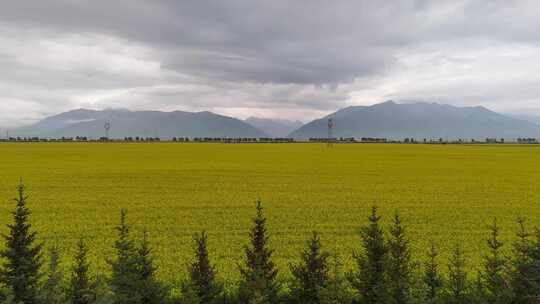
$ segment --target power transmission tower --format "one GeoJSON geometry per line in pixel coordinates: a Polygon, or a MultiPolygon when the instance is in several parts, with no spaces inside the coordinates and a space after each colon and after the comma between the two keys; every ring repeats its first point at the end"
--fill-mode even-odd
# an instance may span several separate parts
{"type": "Polygon", "coordinates": [[[104,126],[105,132],[105,136],[106,134],[105,139],[108,140],[109,140],[109,135],[111,127],[111,126],[110,122],[106,122],[104,126]]]}
{"type": "Polygon", "coordinates": [[[333,133],[334,123],[332,119],[330,119],[332,118],[328,119],[328,132],[327,143],[327,147],[333,147],[333,133]]]}

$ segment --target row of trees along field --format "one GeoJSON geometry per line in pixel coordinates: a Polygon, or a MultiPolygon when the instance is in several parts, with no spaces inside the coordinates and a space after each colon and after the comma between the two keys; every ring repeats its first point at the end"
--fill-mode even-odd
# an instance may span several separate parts
{"type": "Polygon", "coordinates": [[[1,303],[45,304],[66,303],[80,304],[99,303],[126,304],[197,303],[308,303],[363,303],[367,304],[444,303],[460,304],[471,303],[540,303],[540,230],[536,229],[532,234],[527,231],[523,219],[518,219],[518,232],[508,257],[502,254],[505,245],[499,239],[499,230],[494,220],[486,244],[487,249],[477,275],[473,277],[468,272],[463,249],[456,245],[449,261],[445,264],[447,271],[441,271],[436,246],[431,244],[424,263],[417,263],[412,256],[405,226],[397,212],[387,233],[382,228],[376,206],[372,208],[368,224],[362,227],[355,269],[347,274],[343,272],[338,259],[325,251],[318,234],[314,232],[299,255],[298,261],[290,266],[292,276],[284,282],[277,279],[278,270],[272,260],[273,251],[268,245],[269,236],[262,206],[258,203],[243,261],[239,266],[241,279],[233,290],[225,290],[211,259],[207,244],[208,236],[204,231],[195,236],[193,258],[188,265],[187,276],[181,286],[170,286],[156,278],[151,246],[145,234],[139,239],[132,239],[125,211],[121,212],[114,249],[115,254],[109,260],[110,276],[94,278],[87,258],[88,248],[84,240],[80,239],[69,273],[65,274],[59,267],[60,251],[55,245],[48,249],[48,262],[44,266],[42,257],[45,250],[29,223],[29,212],[22,184],[18,189],[12,224],[8,225],[8,233],[4,234],[5,245],[0,254],[3,263],[0,272],[0,280],[2,284],[1,303]]]}

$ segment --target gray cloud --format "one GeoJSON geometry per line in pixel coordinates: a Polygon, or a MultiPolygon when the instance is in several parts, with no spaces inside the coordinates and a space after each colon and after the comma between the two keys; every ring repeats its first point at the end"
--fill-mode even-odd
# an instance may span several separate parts
{"type": "Polygon", "coordinates": [[[80,106],[95,107],[117,106],[135,108],[202,110],[208,109],[245,117],[257,112],[267,116],[293,116],[308,119],[345,105],[377,102],[387,98],[440,98],[462,104],[479,103],[495,108],[530,107],[537,102],[538,91],[535,86],[540,80],[533,70],[540,62],[540,37],[537,33],[540,23],[535,13],[540,7],[537,1],[517,0],[472,0],[336,1],[314,0],[265,2],[241,0],[222,1],[126,0],[109,1],[57,0],[38,1],[22,0],[16,1],[0,0],[0,102],[4,103],[0,117],[0,126],[15,125],[18,117],[37,118],[43,115],[80,106]],[[491,79],[496,72],[512,75],[509,79],[491,79]],[[502,88],[520,92],[512,95],[502,88]]]}
{"type": "Polygon", "coordinates": [[[403,25],[411,16],[397,14],[403,9],[410,10],[410,5],[384,5],[367,2],[346,1],[339,4],[332,4],[326,1],[273,2],[263,6],[260,2],[240,1],[67,1],[52,0],[39,2],[20,1],[7,3],[0,12],[1,19],[26,27],[43,27],[70,33],[91,32],[115,36],[154,47],[160,50],[164,67],[201,76],[220,79],[283,83],[338,83],[379,72],[392,61],[390,45],[405,42],[403,25]],[[382,26],[390,21],[397,27],[382,26]]]}

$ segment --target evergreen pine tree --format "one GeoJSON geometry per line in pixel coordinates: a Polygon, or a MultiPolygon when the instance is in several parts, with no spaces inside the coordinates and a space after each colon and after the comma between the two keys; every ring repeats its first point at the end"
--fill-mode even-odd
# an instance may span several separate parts
{"type": "MultiPolygon", "coordinates": [[[[469,286],[468,295],[468,303],[475,304],[486,304],[490,303],[490,297],[488,294],[482,271],[478,271],[476,278],[469,286]]],[[[505,302],[496,302],[499,303],[503,303],[507,304],[509,299],[505,302]]]]}
{"type": "Polygon", "coordinates": [[[348,281],[342,270],[342,264],[337,254],[332,254],[331,259],[330,268],[328,282],[326,288],[323,288],[321,292],[321,304],[347,304],[352,303],[353,296],[351,293],[351,289],[348,281]]]}
{"type": "Polygon", "coordinates": [[[2,288],[0,291],[1,296],[0,303],[3,304],[23,304],[20,302],[18,302],[14,300],[14,296],[12,291],[10,289],[2,288]]]}
{"type": "Polygon", "coordinates": [[[41,297],[41,302],[49,304],[65,304],[65,300],[64,291],[62,287],[63,274],[59,267],[60,261],[60,249],[56,243],[49,248],[49,260],[48,269],[46,275],[46,280],[42,286],[41,297]]]}
{"type": "Polygon", "coordinates": [[[114,304],[159,304],[164,302],[167,295],[166,290],[162,284],[158,282],[155,276],[156,269],[152,258],[150,245],[145,231],[139,247],[136,247],[130,236],[130,228],[126,220],[127,211],[121,210],[120,224],[115,228],[118,232],[118,238],[115,243],[116,255],[115,259],[109,263],[112,265],[111,288],[114,295],[114,304]]]}
{"type": "Polygon", "coordinates": [[[329,277],[328,260],[329,254],[322,251],[320,237],[315,231],[310,239],[307,243],[307,248],[301,253],[301,262],[296,265],[291,265],[291,272],[293,276],[293,281],[291,287],[291,291],[292,297],[295,303],[315,304],[321,303],[321,292],[328,287],[329,277]]]}
{"type": "Polygon", "coordinates": [[[464,252],[460,245],[456,244],[451,257],[449,266],[448,281],[448,286],[447,303],[452,304],[469,304],[468,281],[466,269],[464,252]]]}
{"type": "Polygon", "coordinates": [[[137,250],[136,261],[137,259],[137,271],[135,279],[137,283],[137,288],[136,292],[140,294],[139,299],[141,304],[163,304],[166,298],[166,292],[165,288],[161,283],[157,281],[155,274],[156,270],[151,253],[150,244],[147,237],[147,233],[145,230],[140,246],[137,250]]]}
{"type": "Polygon", "coordinates": [[[263,214],[263,210],[260,200],[256,208],[256,216],[253,220],[254,224],[249,234],[250,238],[250,245],[245,247],[245,265],[240,267],[242,279],[239,290],[239,298],[240,302],[245,304],[260,303],[276,303],[278,298],[279,285],[276,281],[277,271],[276,267],[271,258],[273,251],[267,247],[269,238],[267,234],[266,219],[263,214]]]}
{"type": "Polygon", "coordinates": [[[199,235],[195,235],[193,239],[195,244],[194,251],[195,259],[188,267],[189,280],[186,283],[184,287],[184,293],[188,294],[189,298],[193,298],[192,292],[195,292],[198,303],[205,304],[215,303],[223,292],[223,285],[217,281],[215,268],[210,262],[207,243],[208,239],[208,235],[203,230],[199,235]]]}
{"type": "Polygon", "coordinates": [[[0,256],[5,260],[0,271],[0,281],[4,286],[12,291],[14,301],[29,304],[39,303],[39,287],[42,244],[36,244],[36,232],[31,232],[31,226],[29,222],[30,211],[26,206],[27,197],[24,193],[24,185],[21,183],[18,187],[18,197],[15,199],[16,205],[15,211],[12,212],[14,223],[8,225],[9,233],[3,236],[6,242],[5,248],[0,252],[0,256]]]}
{"type": "Polygon", "coordinates": [[[202,304],[202,302],[198,295],[198,292],[193,284],[189,283],[184,283],[186,284],[183,284],[181,289],[182,293],[182,295],[180,303],[183,304],[202,304]]]}
{"type": "Polygon", "coordinates": [[[533,240],[532,240],[529,252],[531,264],[530,265],[530,274],[529,278],[531,282],[532,288],[533,288],[531,294],[536,301],[540,302],[540,230],[535,226],[535,231],[533,240]]]}
{"type": "Polygon", "coordinates": [[[368,218],[369,222],[368,226],[364,227],[361,234],[364,250],[364,254],[360,255],[355,254],[354,258],[356,259],[358,269],[356,273],[351,273],[350,278],[351,284],[358,293],[363,303],[372,304],[386,303],[388,300],[388,284],[386,276],[386,268],[388,256],[388,249],[384,239],[384,232],[379,222],[381,218],[377,213],[377,207],[373,205],[371,214],[368,218]]]}
{"type": "Polygon", "coordinates": [[[427,297],[427,303],[431,304],[438,303],[440,298],[440,289],[442,288],[443,284],[441,276],[439,272],[439,267],[437,259],[438,257],[438,252],[433,241],[430,245],[430,249],[428,252],[428,260],[425,265],[423,280],[427,288],[426,299],[427,297]]]}
{"type": "Polygon", "coordinates": [[[89,265],[87,259],[88,249],[82,237],[77,244],[77,251],[74,260],[74,264],[72,268],[72,274],[69,289],[69,298],[71,304],[88,304],[93,303],[96,297],[94,286],[89,276],[89,265]]]}
{"type": "Polygon", "coordinates": [[[114,248],[115,246],[116,255],[114,260],[110,262],[112,270],[111,281],[111,288],[114,294],[114,304],[134,304],[141,303],[141,296],[138,290],[139,286],[138,275],[138,270],[139,263],[137,250],[130,236],[130,228],[126,221],[126,216],[127,212],[123,209],[121,212],[120,223],[116,228],[118,234],[118,238],[115,242],[114,248]]]}
{"type": "Polygon", "coordinates": [[[411,255],[409,241],[406,237],[405,232],[405,228],[398,213],[396,212],[390,232],[390,237],[388,241],[388,248],[389,252],[388,261],[388,268],[389,290],[391,302],[397,304],[405,304],[411,302],[411,288],[413,272],[413,264],[411,260],[411,255]]]}
{"type": "Polygon", "coordinates": [[[518,220],[518,226],[517,239],[513,244],[513,250],[509,273],[509,280],[512,292],[512,303],[519,304],[526,304],[531,302],[531,299],[535,297],[538,287],[531,278],[532,274],[531,244],[530,235],[525,226],[525,220],[521,216],[518,220]]]}
{"type": "Polygon", "coordinates": [[[102,274],[97,274],[93,280],[92,288],[95,294],[96,299],[92,304],[114,304],[115,300],[115,295],[111,288],[110,283],[110,278],[102,274]]]}
{"type": "Polygon", "coordinates": [[[497,225],[496,219],[494,219],[492,225],[489,226],[490,236],[487,241],[487,243],[489,250],[488,254],[484,258],[484,269],[481,275],[482,279],[482,286],[485,291],[483,295],[487,304],[505,304],[510,302],[509,293],[509,287],[505,276],[506,264],[506,260],[501,252],[503,245],[499,238],[499,228],[497,225]]]}

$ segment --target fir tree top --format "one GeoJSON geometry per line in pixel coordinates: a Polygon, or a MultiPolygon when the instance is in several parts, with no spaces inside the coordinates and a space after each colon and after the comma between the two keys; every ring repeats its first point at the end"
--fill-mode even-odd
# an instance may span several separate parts
{"type": "Polygon", "coordinates": [[[36,239],[37,233],[31,230],[31,225],[29,221],[30,212],[26,205],[28,197],[24,194],[25,186],[21,183],[18,187],[18,196],[15,200],[16,204],[16,209],[12,212],[13,218],[13,223],[7,225],[9,229],[8,235],[2,235],[6,242],[6,248],[0,252],[0,256],[5,259],[3,266],[0,272],[0,281],[13,292],[15,302],[22,302],[26,304],[38,303],[40,273],[42,244],[37,243],[36,239]]]}
{"type": "Polygon", "coordinates": [[[264,217],[262,204],[258,200],[256,210],[256,217],[253,219],[254,225],[249,233],[251,246],[246,246],[245,249],[247,269],[242,270],[243,275],[248,273],[248,269],[252,271],[261,272],[264,278],[273,281],[277,275],[277,270],[274,263],[270,260],[273,252],[267,245],[269,238],[267,234],[266,222],[266,218],[264,217]]]}
{"type": "Polygon", "coordinates": [[[69,296],[72,304],[87,304],[91,303],[95,297],[95,293],[93,289],[92,283],[89,277],[89,265],[87,259],[88,249],[83,238],[80,238],[77,244],[77,251],[75,257],[74,265],[72,267],[72,273],[69,290],[69,296]]]}
{"type": "Polygon", "coordinates": [[[369,223],[361,231],[364,253],[359,255],[355,253],[355,257],[358,267],[358,271],[350,275],[350,280],[352,285],[357,291],[362,301],[370,304],[383,303],[387,300],[388,290],[386,273],[388,254],[388,247],[385,241],[383,229],[379,222],[381,218],[377,213],[377,207],[373,206],[370,216],[368,218],[369,223]]]}
{"type": "Polygon", "coordinates": [[[151,252],[150,244],[148,238],[148,233],[145,229],[143,232],[143,237],[140,246],[137,250],[138,252],[139,264],[141,279],[145,280],[149,279],[153,277],[156,271],[156,267],[154,266],[153,259],[151,252]]]}
{"type": "Polygon", "coordinates": [[[223,285],[216,280],[216,272],[215,268],[210,261],[207,245],[208,236],[206,232],[202,231],[201,233],[193,236],[194,245],[194,261],[188,265],[189,281],[184,288],[185,290],[190,289],[194,292],[201,303],[213,303],[223,291],[223,285]]]}
{"type": "Polygon", "coordinates": [[[295,265],[291,265],[291,272],[294,278],[291,288],[292,295],[296,302],[301,303],[320,303],[322,298],[322,293],[328,286],[329,282],[328,253],[323,251],[320,238],[317,232],[313,232],[311,238],[307,241],[307,245],[301,254],[301,261],[295,265]]]}
{"type": "Polygon", "coordinates": [[[240,271],[244,280],[240,284],[239,293],[240,303],[275,303],[279,287],[276,281],[277,271],[275,264],[270,260],[273,252],[268,246],[269,237],[267,236],[266,219],[263,214],[263,209],[260,201],[257,202],[256,215],[253,221],[253,226],[250,231],[250,245],[245,246],[245,266],[241,266],[240,271]]]}

